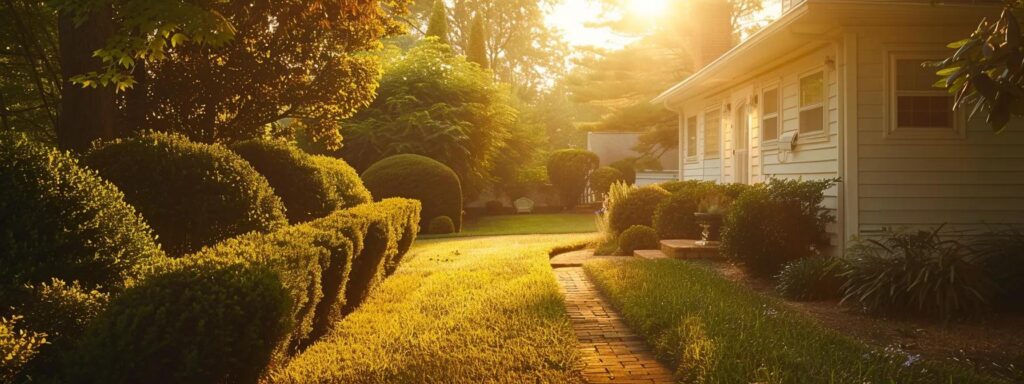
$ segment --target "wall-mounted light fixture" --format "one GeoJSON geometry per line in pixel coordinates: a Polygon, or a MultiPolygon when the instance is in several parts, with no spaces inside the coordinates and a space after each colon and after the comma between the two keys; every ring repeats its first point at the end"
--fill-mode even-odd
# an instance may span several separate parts
{"type": "Polygon", "coordinates": [[[754,94],[751,98],[751,102],[750,102],[753,107],[757,107],[759,102],[759,96],[758,94],[754,94]]]}
{"type": "Polygon", "coordinates": [[[835,70],[836,68],[836,64],[835,60],[831,56],[827,56],[824,63],[826,67],[830,69],[831,70],[835,70]]]}
{"type": "Polygon", "coordinates": [[[727,113],[731,112],[731,107],[732,107],[731,103],[726,103],[724,107],[725,112],[727,113]]]}

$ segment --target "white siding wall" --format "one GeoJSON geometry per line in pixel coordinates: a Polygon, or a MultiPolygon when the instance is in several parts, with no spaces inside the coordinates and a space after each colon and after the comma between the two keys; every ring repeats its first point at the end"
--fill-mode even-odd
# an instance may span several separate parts
{"type": "Polygon", "coordinates": [[[1024,124],[1019,122],[1000,135],[996,135],[984,124],[969,124],[965,139],[913,139],[885,137],[884,132],[889,127],[885,115],[885,96],[889,89],[884,78],[890,51],[919,50],[945,52],[944,45],[970,33],[973,25],[965,24],[960,27],[901,29],[870,28],[858,29],[858,118],[859,230],[863,233],[871,233],[883,228],[917,228],[948,224],[951,229],[978,227],[979,223],[1024,223],[1024,124]]]}
{"type": "MultiPolygon", "coordinates": [[[[750,106],[749,122],[750,158],[750,179],[754,182],[763,182],[772,177],[811,180],[839,177],[838,159],[839,137],[839,87],[837,70],[826,65],[827,59],[835,60],[837,52],[836,45],[826,45],[796,59],[789,59],[782,63],[765,63],[765,68],[774,68],[716,90],[711,94],[687,100],[681,109],[686,116],[698,115],[698,150],[702,151],[704,147],[703,127],[704,113],[711,108],[731,103],[731,111],[723,108],[721,159],[703,159],[703,153],[684,159],[683,180],[710,180],[727,183],[735,180],[733,152],[737,112],[740,105],[753,102],[755,94],[760,101],[762,90],[778,86],[782,102],[780,134],[799,131],[799,81],[801,76],[823,69],[826,76],[826,129],[824,134],[800,137],[794,151],[782,153],[774,143],[762,143],[760,131],[760,106],[750,106]]],[[[825,206],[838,213],[838,188],[833,188],[826,192],[825,206]]],[[[834,224],[829,229],[834,235],[833,244],[839,244],[838,230],[834,224]]],[[[685,130],[681,130],[681,135],[685,135],[685,130]]]]}

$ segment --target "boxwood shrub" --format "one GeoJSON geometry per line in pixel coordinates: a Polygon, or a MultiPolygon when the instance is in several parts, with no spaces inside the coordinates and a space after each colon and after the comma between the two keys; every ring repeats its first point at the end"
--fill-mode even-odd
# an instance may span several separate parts
{"type": "Polygon", "coordinates": [[[319,339],[389,273],[388,267],[399,262],[418,231],[419,203],[413,200],[391,199],[335,212],[329,216],[267,234],[246,234],[180,259],[165,259],[144,265],[145,277],[112,302],[110,308],[88,329],[82,343],[68,353],[62,374],[79,382],[127,383],[132,382],[257,382],[271,366],[277,366],[319,339]]]}
{"type": "Polygon", "coordinates": [[[609,227],[615,233],[620,233],[632,226],[636,225],[651,226],[653,223],[653,218],[657,207],[670,196],[670,193],[658,186],[648,186],[631,191],[622,199],[614,203],[609,216],[609,227]]]}
{"type": "Polygon", "coordinates": [[[429,227],[427,232],[430,234],[449,234],[454,233],[454,224],[451,218],[447,216],[440,216],[432,219],[429,223],[429,227]]]}
{"type": "Polygon", "coordinates": [[[230,148],[251,164],[256,170],[266,178],[276,195],[280,197],[286,209],[286,213],[290,222],[299,223],[326,216],[340,205],[336,189],[324,171],[311,156],[300,149],[281,140],[254,139],[232,144],[230,148]]]}
{"type": "Polygon", "coordinates": [[[371,194],[364,184],[356,170],[342,159],[321,155],[317,155],[312,157],[316,164],[321,170],[327,178],[329,186],[333,189],[336,203],[332,210],[348,208],[363,204],[372,202],[372,198],[371,194]]]}
{"type": "Polygon", "coordinates": [[[147,133],[98,145],[86,154],[85,162],[124,191],[127,201],[138,209],[158,234],[160,243],[173,255],[183,255],[228,238],[253,231],[268,232],[286,225],[284,207],[265,178],[240,156],[222,146],[195,143],[179,135],[160,133],[147,133]]]}
{"type": "Polygon", "coordinates": [[[132,275],[132,267],[142,260],[161,255],[150,228],[135,209],[126,203],[122,191],[81,165],[70,155],[31,141],[17,134],[0,133],[0,308],[6,309],[12,302],[14,292],[24,285],[49,282],[53,278],[78,282],[88,288],[118,289],[132,275]]]}
{"type": "Polygon", "coordinates": [[[755,275],[770,276],[777,274],[786,263],[795,260],[821,254],[830,246],[830,238],[825,226],[836,219],[831,211],[821,206],[824,199],[824,192],[838,181],[834,179],[811,181],[772,179],[769,183],[746,188],[732,204],[723,224],[721,253],[739,263],[755,275]]]}
{"type": "Polygon", "coordinates": [[[386,158],[372,165],[362,175],[365,185],[376,199],[384,199],[398,197],[419,200],[422,204],[422,214],[419,226],[427,230],[431,218],[448,215],[453,221],[456,233],[461,231],[463,202],[462,189],[458,176],[452,169],[441,163],[425,156],[405,154],[386,158]]]}
{"type": "Polygon", "coordinates": [[[632,255],[637,250],[659,249],[659,240],[656,231],[651,227],[639,225],[635,225],[622,232],[619,238],[619,250],[626,255],[632,255]]]}

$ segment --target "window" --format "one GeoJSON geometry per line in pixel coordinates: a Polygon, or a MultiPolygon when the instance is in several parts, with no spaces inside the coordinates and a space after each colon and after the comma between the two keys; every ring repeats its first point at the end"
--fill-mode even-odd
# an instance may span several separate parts
{"type": "Polygon", "coordinates": [[[704,154],[705,158],[718,158],[720,151],[720,139],[721,117],[721,111],[717,109],[707,112],[705,115],[704,130],[704,154]]]}
{"type": "Polygon", "coordinates": [[[778,139],[780,124],[779,114],[780,108],[779,89],[775,88],[763,91],[762,102],[762,117],[761,128],[762,132],[761,136],[763,141],[769,141],[778,139]]]}
{"type": "Polygon", "coordinates": [[[805,133],[823,131],[824,127],[824,104],[825,94],[824,73],[820,71],[804,77],[800,79],[800,94],[799,133],[805,133]]]}
{"type": "Polygon", "coordinates": [[[945,90],[932,87],[938,78],[931,69],[923,67],[922,63],[929,60],[917,59],[896,58],[893,65],[894,75],[895,129],[954,129],[953,98],[945,90]]]}
{"type": "Polygon", "coordinates": [[[685,153],[687,157],[693,157],[697,156],[697,116],[692,116],[687,119],[686,124],[686,134],[685,153]]]}

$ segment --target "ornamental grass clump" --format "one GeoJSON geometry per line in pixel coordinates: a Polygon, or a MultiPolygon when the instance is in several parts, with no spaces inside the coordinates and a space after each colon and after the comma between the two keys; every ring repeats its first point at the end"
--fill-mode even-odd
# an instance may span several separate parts
{"type": "Polygon", "coordinates": [[[811,301],[835,299],[841,297],[841,288],[844,280],[838,275],[838,260],[828,257],[809,257],[788,262],[777,277],[776,290],[785,298],[796,301],[811,301]]]}
{"type": "Polygon", "coordinates": [[[844,292],[843,301],[856,303],[870,313],[888,315],[900,314],[929,316],[945,320],[958,316],[967,316],[985,313],[990,309],[997,286],[983,264],[984,260],[966,245],[956,240],[942,238],[940,227],[932,231],[906,232],[888,232],[880,239],[867,239],[853,245],[848,251],[840,276],[847,281],[842,288],[844,292]]]}

